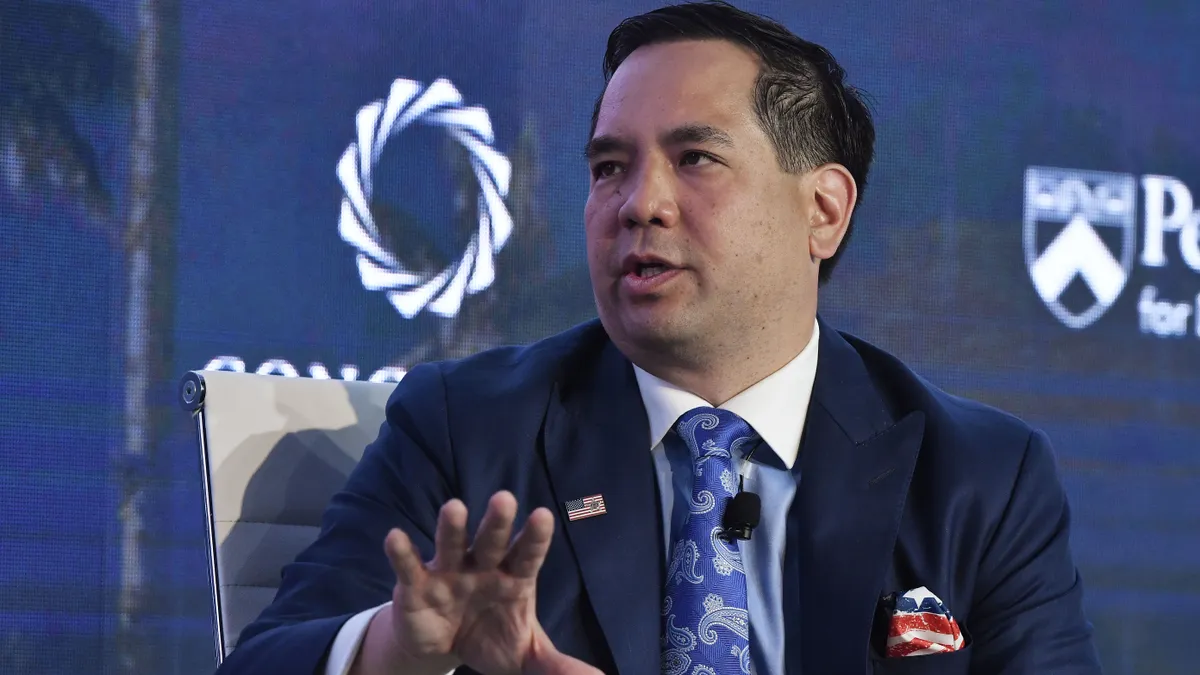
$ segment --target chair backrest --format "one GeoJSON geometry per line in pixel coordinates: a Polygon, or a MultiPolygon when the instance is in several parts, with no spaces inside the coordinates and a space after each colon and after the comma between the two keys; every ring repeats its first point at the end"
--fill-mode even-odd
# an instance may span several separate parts
{"type": "Polygon", "coordinates": [[[292,561],[319,533],[321,516],[334,492],[340,490],[368,444],[377,437],[384,415],[385,403],[396,385],[356,381],[324,380],[225,372],[189,372],[183,379],[180,390],[181,403],[192,413],[197,426],[205,500],[218,663],[235,647],[239,633],[272,601],[279,585],[281,568],[292,561]]]}

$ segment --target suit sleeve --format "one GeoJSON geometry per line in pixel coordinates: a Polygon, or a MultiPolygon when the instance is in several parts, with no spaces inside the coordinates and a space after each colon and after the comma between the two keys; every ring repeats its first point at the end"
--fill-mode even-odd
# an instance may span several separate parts
{"type": "Polygon", "coordinates": [[[320,674],[332,643],[345,622],[358,613],[390,601],[396,579],[382,547],[388,530],[397,527],[405,531],[427,560],[432,558],[434,534],[439,507],[456,494],[457,477],[450,451],[443,380],[436,365],[422,365],[407,373],[387,403],[386,417],[377,439],[369,446],[341,492],[336,494],[323,515],[321,531],[316,541],[283,569],[280,589],[270,606],[241,633],[238,645],[218,670],[219,675],[280,674],[320,674]]]}
{"type": "Polygon", "coordinates": [[[973,675],[1004,675],[1052,673],[1067,675],[1097,675],[1102,672],[1092,638],[1092,628],[1082,610],[1082,584],[1069,547],[1069,508],[1047,438],[1040,432],[1032,432],[1004,514],[982,560],[976,607],[971,620],[973,645],[972,670],[973,675]]]}

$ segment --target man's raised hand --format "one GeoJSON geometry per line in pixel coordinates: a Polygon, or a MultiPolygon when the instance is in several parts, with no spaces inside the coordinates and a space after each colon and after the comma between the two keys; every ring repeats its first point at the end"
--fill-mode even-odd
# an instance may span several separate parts
{"type": "Polygon", "coordinates": [[[526,673],[541,675],[598,675],[601,671],[557,651],[538,622],[536,614],[536,579],[550,546],[555,520],[548,508],[535,509],[515,539],[511,538],[518,503],[510,492],[494,494],[472,542],[468,544],[466,505],[457,499],[446,503],[440,511],[435,538],[435,557],[425,564],[418,550],[400,529],[390,531],[384,548],[397,577],[392,607],[375,615],[351,673],[402,675],[444,674],[462,664],[487,675],[526,673]]]}

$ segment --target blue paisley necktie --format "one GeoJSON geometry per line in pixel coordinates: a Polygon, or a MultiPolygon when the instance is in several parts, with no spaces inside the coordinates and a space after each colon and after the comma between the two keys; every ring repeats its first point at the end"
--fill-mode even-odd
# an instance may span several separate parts
{"type": "Polygon", "coordinates": [[[683,443],[692,458],[693,484],[687,520],[673,541],[665,588],[661,669],[662,675],[732,675],[750,672],[749,621],[745,572],[737,543],[729,543],[720,538],[723,512],[727,502],[737,491],[737,476],[733,462],[735,454],[749,450],[760,438],[747,423],[733,412],[700,406],[680,416],[675,426],[677,436],[667,435],[666,443],[683,443]]]}

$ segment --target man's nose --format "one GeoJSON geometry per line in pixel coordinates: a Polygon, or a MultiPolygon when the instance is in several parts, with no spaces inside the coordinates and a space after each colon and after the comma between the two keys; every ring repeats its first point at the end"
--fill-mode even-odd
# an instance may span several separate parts
{"type": "Polygon", "coordinates": [[[625,200],[619,212],[620,222],[629,227],[651,225],[670,227],[675,225],[678,220],[678,206],[676,197],[675,178],[670,166],[661,159],[647,162],[633,173],[623,186],[627,191],[625,200]]]}

